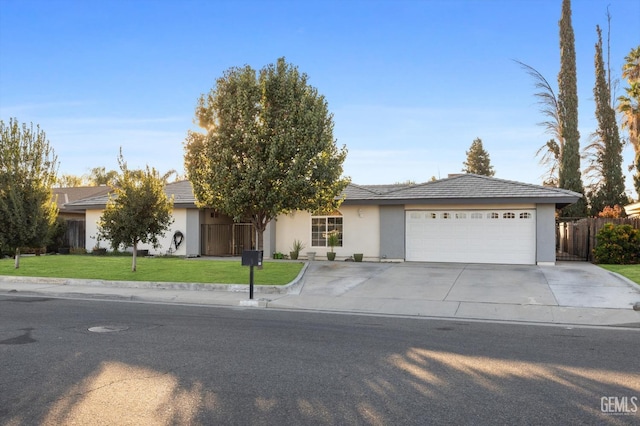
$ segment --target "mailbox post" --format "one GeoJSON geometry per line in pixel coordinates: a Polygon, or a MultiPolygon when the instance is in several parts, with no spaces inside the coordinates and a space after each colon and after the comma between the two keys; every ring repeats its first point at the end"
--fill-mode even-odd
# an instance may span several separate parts
{"type": "Polygon", "coordinates": [[[263,250],[244,250],[242,254],[242,260],[241,266],[250,266],[250,279],[249,281],[250,299],[253,299],[254,287],[254,266],[262,267],[263,258],[263,250]]]}

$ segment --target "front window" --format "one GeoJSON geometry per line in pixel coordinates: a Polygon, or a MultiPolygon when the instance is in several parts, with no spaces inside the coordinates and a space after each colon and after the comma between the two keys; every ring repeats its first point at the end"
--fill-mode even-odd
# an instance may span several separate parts
{"type": "Polygon", "coordinates": [[[322,217],[312,217],[312,247],[327,247],[327,241],[328,233],[334,232],[338,233],[339,242],[337,246],[342,247],[343,231],[343,218],[339,216],[324,216],[322,217]]]}

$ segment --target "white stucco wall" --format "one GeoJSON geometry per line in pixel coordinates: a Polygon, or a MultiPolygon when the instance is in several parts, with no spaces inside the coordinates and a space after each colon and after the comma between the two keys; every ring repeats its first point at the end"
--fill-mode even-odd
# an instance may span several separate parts
{"type": "MultiPolygon", "coordinates": [[[[87,251],[92,251],[97,242],[96,237],[98,231],[98,225],[97,225],[102,214],[103,210],[86,210],[85,217],[86,222],[86,226],[85,230],[86,234],[85,242],[87,251]]],[[[105,248],[110,248],[109,243],[104,241],[100,241],[100,247],[105,248]]]]}
{"type": "MultiPolygon", "coordinates": [[[[339,209],[343,218],[343,246],[334,248],[337,260],[350,257],[355,253],[363,253],[366,260],[378,260],[380,255],[379,248],[380,244],[379,211],[378,206],[343,206],[339,209]]],[[[304,211],[297,211],[291,214],[278,216],[276,226],[276,244],[275,251],[288,254],[295,239],[301,240],[305,247],[301,253],[301,257],[306,257],[306,253],[310,251],[316,252],[316,259],[321,260],[326,259],[326,252],[330,251],[330,247],[311,247],[311,213],[304,211]]]]}
{"type": "MultiPolygon", "coordinates": [[[[165,236],[159,238],[160,248],[154,249],[151,244],[140,244],[138,249],[148,249],[150,254],[167,254],[170,249],[173,255],[182,256],[198,254],[199,242],[199,227],[189,222],[198,221],[198,212],[189,214],[187,209],[173,209],[174,221],[169,230],[165,232],[165,236]],[[180,231],[185,237],[176,252],[173,242],[173,236],[176,231],[180,231]],[[195,254],[186,249],[196,250],[195,254]]],[[[86,250],[91,251],[96,244],[96,237],[98,230],[98,223],[102,214],[103,210],[86,210],[86,250]]],[[[100,247],[110,249],[110,243],[107,241],[100,241],[100,247]]],[[[131,251],[131,247],[126,249],[131,251]]]]}
{"type": "Polygon", "coordinates": [[[187,228],[187,209],[174,209],[172,213],[174,220],[168,231],[165,232],[165,236],[159,238],[160,247],[158,249],[154,249],[151,244],[140,244],[139,249],[148,249],[150,254],[161,255],[169,254],[179,256],[187,256],[187,239],[189,235],[187,228]],[[173,236],[176,231],[180,231],[184,235],[182,242],[176,251],[173,242],[173,236]]]}

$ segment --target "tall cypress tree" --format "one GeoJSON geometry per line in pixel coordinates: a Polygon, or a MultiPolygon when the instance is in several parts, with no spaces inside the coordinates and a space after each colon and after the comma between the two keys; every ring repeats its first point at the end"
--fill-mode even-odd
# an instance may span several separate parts
{"type": "MultiPolygon", "coordinates": [[[[558,80],[559,91],[558,96],[559,117],[561,126],[561,132],[564,142],[559,169],[559,187],[571,190],[582,194],[584,190],[580,169],[580,162],[578,120],[578,106],[575,43],[574,34],[571,21],[571,0],[563,0],[562,7],[562,15],[559,23],[560,35],[560,42],[561,64],[558,80]]],[[[586,216],[586,204],[583,197],[576,203],[562,210],[562,216],[586,216]]]]}
{"type": "Polygon", "coordinates": [[[599,146],[596,156],[597,168],[601,178],[594,195],[591,199],[591,213],[595,215],[600,212],[607,206],[612,207],[616,205],[622,206],[628,202],[625,192],[625,186],[622,171],[622,148],[614,109],[611,104],[611,95],[607,73],[604,66],[601,29],[597,26],[598,41],[595,46],[595,77],[594,96],[596,104],[595,112],[598,123],[598,128],[596,132],[597,142],[599,146]]]}

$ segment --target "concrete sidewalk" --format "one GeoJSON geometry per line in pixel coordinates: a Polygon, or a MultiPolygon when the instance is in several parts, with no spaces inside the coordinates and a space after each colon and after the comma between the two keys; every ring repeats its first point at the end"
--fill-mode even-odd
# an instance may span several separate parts
{"type": "Polygon", "coordinates": [[[255,286],[254,300],[249,300],[248,285],[218,285],[175,283],[117,282],[63,279],[0,277],[0,294],[91,299],[226,306],[235,306],[407,316],[561,324],[640,327],[640,311],[633,311],[634,304],[640,302],[640,287],[618,275],[586,262],[561,262],[554,266],[453,264],[421,263],[366,263],[317,261],[308,263],[296,280],[287,286],[255,286]]]}

